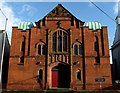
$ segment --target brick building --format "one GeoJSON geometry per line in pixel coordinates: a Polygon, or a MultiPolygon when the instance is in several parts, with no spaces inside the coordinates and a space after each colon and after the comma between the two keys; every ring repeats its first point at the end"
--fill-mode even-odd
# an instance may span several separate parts
{"type": "Polygon", "coordinates": [[[111,73],[110,66],[109,57],[108,38],[107,27],[103,26],[101,28],[101,24],[97,22],[88,22],[86,27],[83,22],[74,16],[60,4],[59,4],[55,8],[42,19],[37,22],[35,22],[37,26],[33,26],[33,24],[29,22],[26,22],[22,23],[17,27],[13,27],[11,45],[10,56],[8,80],[7,88],[24,89],[30,89],[51,88],[55,88],[53,87],[62,88],[85,89],[96,89],[100,88],[100,83],[98,82],[101,78],[104,81],[101,86],[103,88],[107,87],[111,85],[111,73]]]}

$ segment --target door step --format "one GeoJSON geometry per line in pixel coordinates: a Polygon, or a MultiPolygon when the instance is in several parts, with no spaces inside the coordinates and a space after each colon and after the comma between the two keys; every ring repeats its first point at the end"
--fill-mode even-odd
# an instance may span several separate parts
{"type": "Polygon", "coordinates": [[[56,88],[54,87],[52,88],[47,91],[53,92],[51,91],[58,92],[70,92],[74,90],[70,88],[56,88]]]}

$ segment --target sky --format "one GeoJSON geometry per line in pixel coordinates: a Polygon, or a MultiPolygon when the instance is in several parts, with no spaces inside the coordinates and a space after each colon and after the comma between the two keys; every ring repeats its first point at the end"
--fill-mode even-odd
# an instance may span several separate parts
{"type": "MultiPolygon", "coordinates": [[[[90,21],[97,21],[101,23],[103,27],[104,26],[107,26],[108,28],[108,29],[109,47],[110,49],[113,43],[115,33],[116,29],[116,25],[115,21],[112,20],[98,9],[91,3],[89,1],[87,2],[60,2],[60,0],[57,1],[59,2],[33,2],[7,2],[4,0],[0,0],[0,8],[2,11],[2,12],[0,11],[0,30],[4,30],[5,28],[6,17],[7,19],[8,17],[7,26],[7,31],[9,40],[11,43],[12,26],[19,26],[17,25],[21,22],[27,21],[28,22],[35,22],[41,19],[46,15],[55,7],[59,4],[61,4],[70,12],[75,16],[82,21],[86,23],[90,21]],[[4,15],[2,13],[3,11],[4,15]]],[[[113,2],[93,2],[98,6],[113,19],[115,20],[115,19],[118,14],[118,10],[117,1],[119,0],[117,0],[113,2]]]]}

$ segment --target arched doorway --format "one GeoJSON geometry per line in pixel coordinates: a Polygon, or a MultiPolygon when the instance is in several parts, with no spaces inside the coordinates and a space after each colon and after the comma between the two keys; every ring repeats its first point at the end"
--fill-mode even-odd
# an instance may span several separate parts
{"type": "Polygon", "coordinates": [[[52,82],[52,87],[63,88],[69,88],[70,86],[70,66],[69,65],[59,64],[58,65],[52,68],[52,76],[51,74],[52,82]]]}

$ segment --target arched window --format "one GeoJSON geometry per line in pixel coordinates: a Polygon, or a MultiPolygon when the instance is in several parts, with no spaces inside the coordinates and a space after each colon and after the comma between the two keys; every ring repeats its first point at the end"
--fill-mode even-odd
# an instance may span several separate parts
{"type": "Polygon", "coordinates": [[[57,38],[57,33],[54,33],[53,35],[52,46],[52,50],[55,51],[56,51],[57,38]]]}
{"type": "Polygon", "coordinates": [[[44,44],[42,47],[42,54],[45,55],[46,53],[46,46],[44,44]]]}
{"type": "Polygon", "coordinates": [[[67,37],[67,33],[63,32],[65,31],[60,30],[58,31],[53,34],[52,41],[52,48],[53,52],[63,52],[63,51],[67,52],[67,44],[68,38],[67,37]]]}
{"type": "Polygon", "coordinates": [[[44,44],[38,44],[37,47],[37,54],[40,55],[45,55],[46,53],[46,45],[44,44]]]}
{"type": "Polygon", "coordinates": [[[38,45],[38,54],[41,55],[41,45],[38,45]]]}
{"type": "Polygon", "coordinates": [[[79,69],[77,72],[77,79],[80,80],[81,80],[81,71],[79,69]]]}
{"type": "Polygon", "coordinates": [[[76,45],[74,45],[74,54],[77,55],[78,55],[78,46],[76,45]]]}

